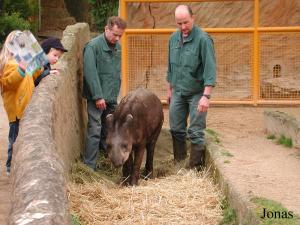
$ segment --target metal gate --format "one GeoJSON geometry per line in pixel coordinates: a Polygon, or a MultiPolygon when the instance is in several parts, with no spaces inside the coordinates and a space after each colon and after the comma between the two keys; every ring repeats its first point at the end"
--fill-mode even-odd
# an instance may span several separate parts
{"type": "MultiPolygon", "coordinates": [[[[201,0],[195,1],[149,0],[120,0],[121,17],[128,21],[128,11],[135,3],[148,4],[154,4],[156,10],[162,7],[162,11],[181,3],[213,10],[210,11],[214,19],[222,22],[225,18],[217,18],[226,15],[218,12],[228,10],[235,10],[245,11],[245,22],[240,22],[242,18],[234,18],[234,15],[228,15],[227,21],[234,20],[233,27],[208,27],[202,28],[211,35],[214,40],[217,63],[217,84],[213,91],[212,104],[248,104],[252,105],[265,104],[300,104],[300,33],[299,18],[295,17],[283,22],[271,16],[273,12],[271,5],[275,7],[283,3],[279,0],[201,0]]],[[[168,40],[170,35],[176,29],[168,27],[139,29],[131,26],[126,30],[122,39],[122,95],[140,86],[146,87],[158,95],[164,103],[167,85],[166,79],[168,48],[168,40]]],[[[280,11],[282,15],[291,13],[287,8],[300,8],[300,3],[293,5],[288,5],[280,11]]],[[[203,21],[205,21],[205,11],[202,11],[203,21]]],[[[199,12],[194,12],[196,17],[199,12]]]]}

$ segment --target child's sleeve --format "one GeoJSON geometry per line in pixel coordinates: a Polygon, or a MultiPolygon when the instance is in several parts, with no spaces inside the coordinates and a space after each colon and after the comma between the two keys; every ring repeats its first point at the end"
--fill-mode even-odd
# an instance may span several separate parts
{"type": "Polygon", "coordinates": [[[40,68],[39,70],[35,71],[33,75],[34,76],[32,76],[34,81],[42,75],[43,72],[40,68]]]}
{"type": "Polygon", "coordinates": [[[9,90],[13,90],[17,89],[19,84],[20,84],[23,79],[25,75],[25,73],[19,68],[17,64],[10,64],[5,66],[4,71],[1,78],[0,79],[3,89],[9,90]]]}
{"type": "Polygon", "coordinates": [[[33,77],[35,86],[39,86],[38,85],[42,79],[50,74],[50,68],[46,67],[45,66],[43,71],[40,70],[40,73],[34,74],[34,76],[33,77]]]}

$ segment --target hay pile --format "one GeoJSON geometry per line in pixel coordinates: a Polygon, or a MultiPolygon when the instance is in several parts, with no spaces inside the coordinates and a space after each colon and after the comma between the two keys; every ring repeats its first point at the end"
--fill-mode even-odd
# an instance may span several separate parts
{"type": "Polygon", "coordinates": [[[69,184],[69,198],[71,213],[79,217],[82,225],[118,224],[180,224],[215,225],[219,223],[222,217],[221,204],[221,196],[219,191],[205,172],[199,173],[192,171],[181,170],[175,175],[163,178],[145,181],[141,179],[139,187],[125,187],[119,186],[108,180],[99,179],[92,182],[83,178],[78,184],[73,182],[69,184]]]}

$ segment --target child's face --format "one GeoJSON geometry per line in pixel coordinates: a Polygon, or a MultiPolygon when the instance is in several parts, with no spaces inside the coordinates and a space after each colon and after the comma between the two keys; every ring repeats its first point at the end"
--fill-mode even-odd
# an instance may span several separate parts
{"type": "Polygon", "coordinates": [[[48,54],[47,54],[49,62],[51,65],[55,64],[62,55],[63,53],[63,51],[57,49],[51,48],[48,54]]]}

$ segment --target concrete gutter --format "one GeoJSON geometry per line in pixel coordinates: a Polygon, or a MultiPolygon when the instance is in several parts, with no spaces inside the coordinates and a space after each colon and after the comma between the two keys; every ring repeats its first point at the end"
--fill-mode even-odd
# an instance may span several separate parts
{"type": "Polygon", "coordinates": [[[224,163],[224,155],[222,155],[221,145],[217,144],[214,137],[208,134],[207,135],[207,146],[206,163],[207,167],[221,189],[223,193],[226,197],[229,203],[230,207],[234,209],[236,213],[239,224],[256,225],[260,224],[260,223],[254,211],[254,204],[252,203],[239,192],[231,182],[229,174],[225,174],[223,169],[224,163]]]}
{"type": "Polygon", "coordinates": [[[269,110],[264,112],[264,118],[266,130],[268,134],[270,134],[275,135],[278,139],[282,135],[283,135],[287,138],[291,138],[294,147],[299,148],[300,148],[300,121],[295,118],[295,117],[288,114],[284,112],[276,111],[271,111],[269,110]]]}

